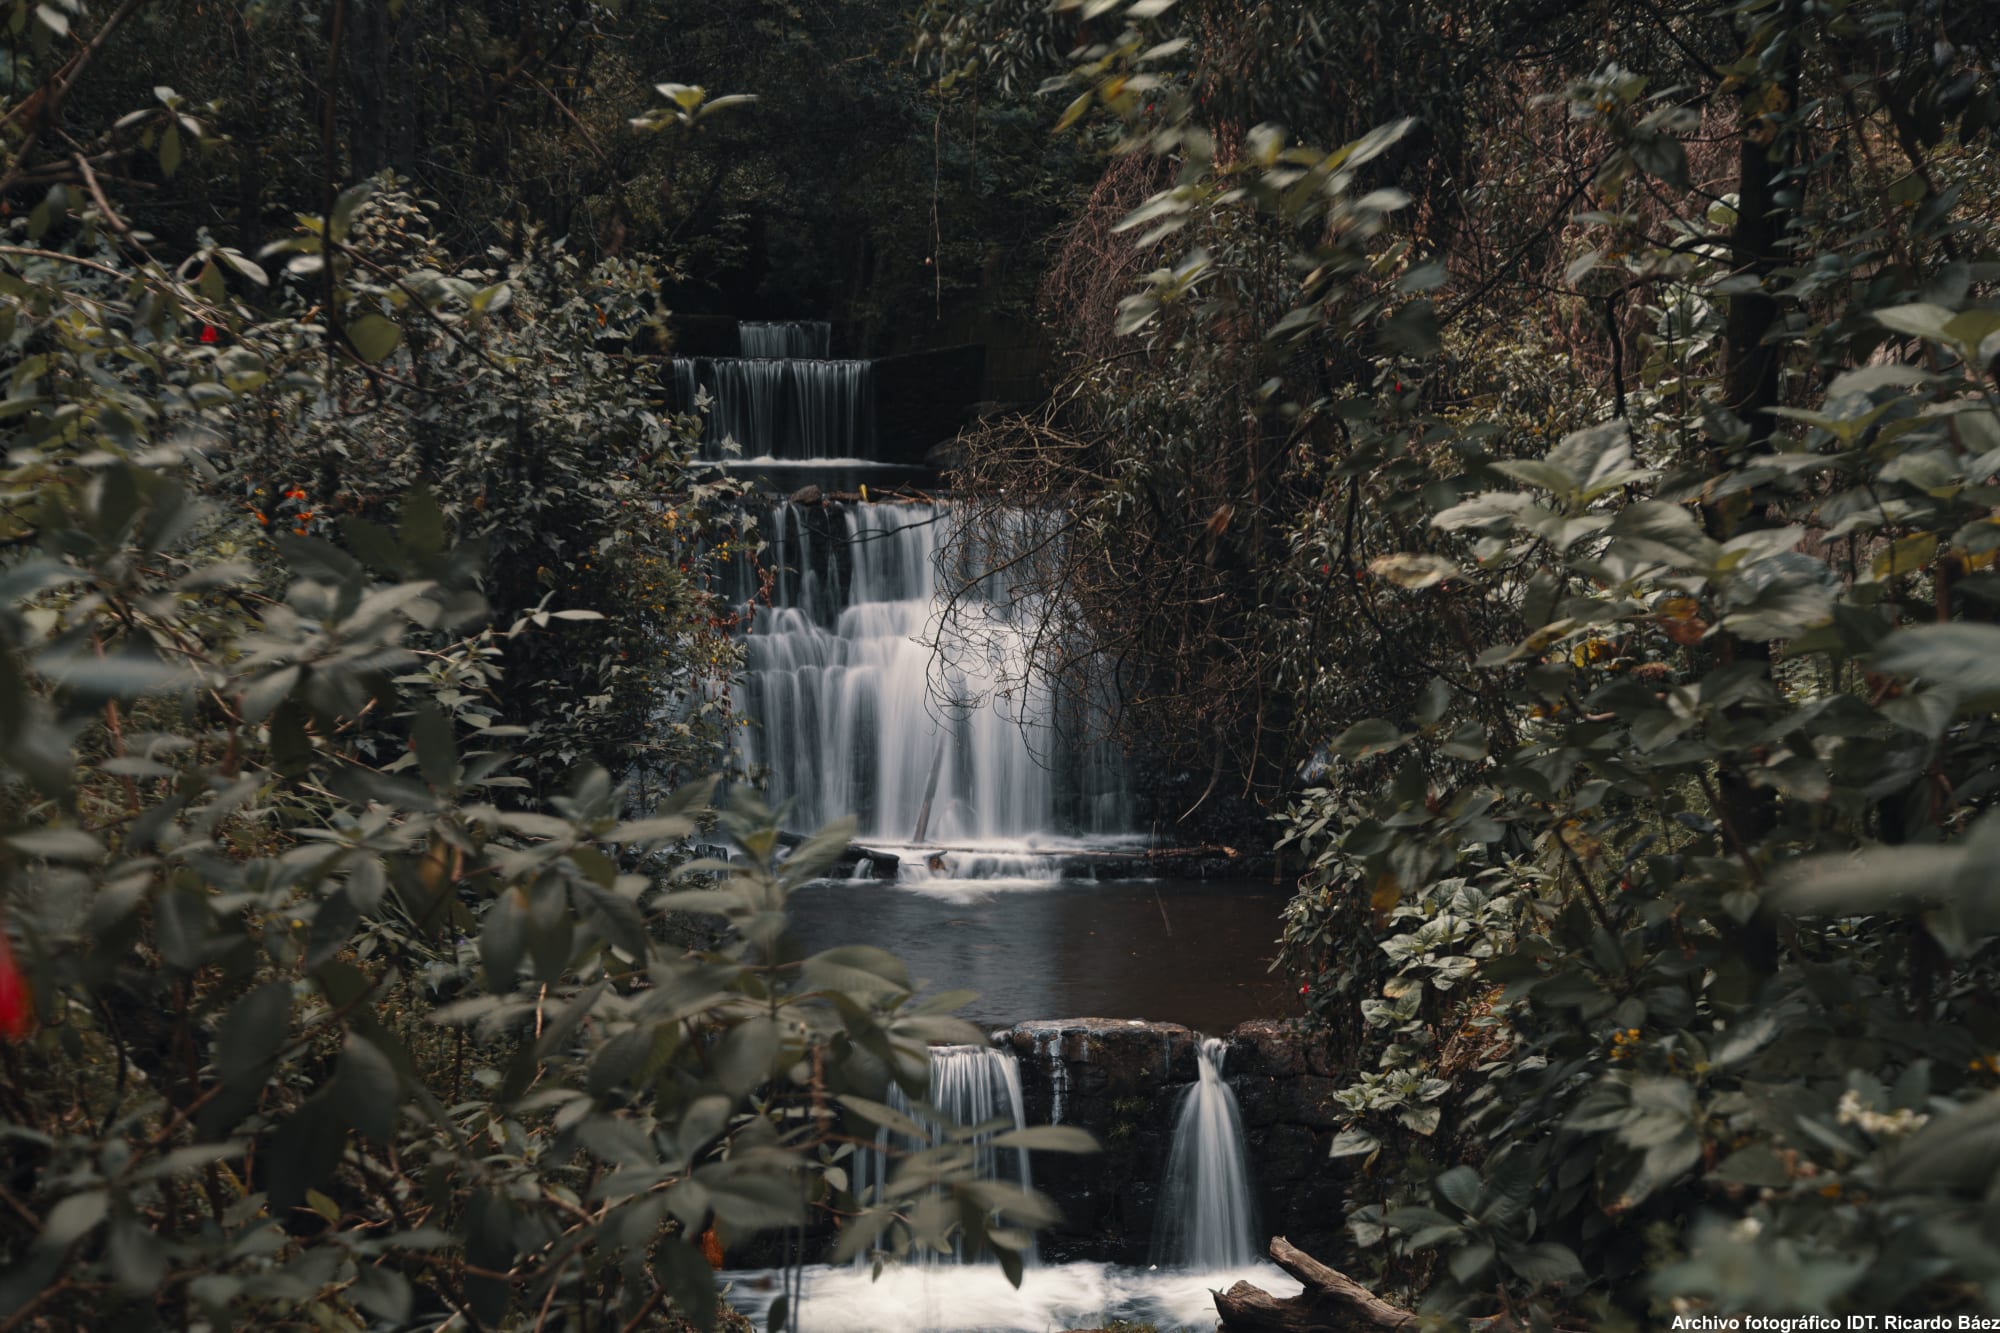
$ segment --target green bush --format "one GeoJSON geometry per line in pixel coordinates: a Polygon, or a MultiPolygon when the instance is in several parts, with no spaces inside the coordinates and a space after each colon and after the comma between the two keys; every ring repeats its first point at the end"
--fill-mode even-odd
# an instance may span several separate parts
{"type": "MultiPolygon", "coordinates": [[[[1668,1313],[1840,1313],[2000,1306],[1995,1140],[2000,918],[1992,893],[1999,528],[1994,90],[1982,35],[1937,10],[1891,3],[1817,8],[1774,2],[1628,15],[1611,7],[1353,5],[1339,14],[1208,4],[1086,6],[1072,68],[1051,83],[1121,152],[1155,156],[1174,178],[1130,213],[1121,364],[1080,368],[1054,429],[1025,428],[1012,480],[1105,467],[1101,565],[1153,580],[1150,553],[1193,541],[1206,569],[1250,573],[1204,594],[1201,616],[1086,641],[1144,689],[1225,660],[1239,718],[1256,719],[1229,771],[1256,786],[1260,760],[1309,774],[1287,801],[1282,847],[1306,869],[1286,919],[1285,956],[1348,1079],[1336,1152],[1356,1165],[1352,1234],[1382,1283],[1438,1312],[1649,1325],[1668,1313]],[[1385,124],[1329,151],[1294,133],[1373,106],[1385,124]]],[[[1036,29],[1013,8],[966,41],[1018,56],[1036,29]]]]}
{"type": "MultiPolygon", "coordinates": [[[[888,1200],[856,1200],[844,1165],[878,1125],[907,1123],[881,1102],[892,1081],[921,1100],[932,1040],[981,1040],[882,951],[854,946],[805,958],[785,932],[785,898],[846,845],[839,826],[782,855],[774,816],[743,791],[712,809],[709,783],[685,777],[719,756],[725,632],[700,584],[716,490],[691,469],[692,423],[661,415],[621,352],[660,312],[644,265],[575,263],[553,245],[506,265],[456,264],[435,249],[420,204],[391,183],[350,189],[273,252],[285,274],[217,245],[170,266],[108,237],[103,208],[58,193],[0,244],[0,338],[9,349],[0,502],[0,849],[7,948],[0,957],[0,1318],[13,1327],[517,1327],[718,1317],[710,1251],[823,1214],[844,1226],[844,1247],[994,1249],[1017,1281],[1027,1230],[1051,1218],[1039,1195],[971,1175],[972,1151],[951,1135],[901,1165],[888,1200]],[[654,800],[588,759],[608,752],[677,788],[654,800]],[[722,918],[714,944],[690,953],[665,928],[686,912],[722,918]],[[663,711],[659,753],[635,754],[625,740],[663,711]]],[[[1075,1151],[1080,1134],[1025,1130],[1021,1146],[1075,1151]]]]}

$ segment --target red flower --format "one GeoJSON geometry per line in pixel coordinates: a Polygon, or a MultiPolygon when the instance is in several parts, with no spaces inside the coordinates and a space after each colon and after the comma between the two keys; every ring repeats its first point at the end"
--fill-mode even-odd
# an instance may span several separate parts
{"type": "Polygon", "coordinates": [[[1311,987],[1308,982],[1307,984],[1302,984],[1299,993],[1303,996],[1310,995],[1311,987]]]}
{"type": "Polygon", "coordinates": [[[0,1037],[17,1041],[24,1039],[32,1028],[34,1016],[32,998],[28,983],[17,964],[5,929],[0,929],[0,1037]]]}
{"type": "Polygon", "coordinates": [[[219,331],[214,325],[203,324],[199,333],[199,341],[203,344],[214,344],[218,342],[220,337],[219,331]]]}

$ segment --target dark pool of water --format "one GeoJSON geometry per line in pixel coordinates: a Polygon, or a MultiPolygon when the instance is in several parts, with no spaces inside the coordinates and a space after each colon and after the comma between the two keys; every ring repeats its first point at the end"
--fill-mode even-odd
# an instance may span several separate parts
{"type": "Polygon", "coordinates": [[[1078,1017],[1136,1018],[1183,1024],[1213,1034],[1253,1017],[1285,1017],[1300,1011],[1281,974],[1270,974],[1286,891],[1269,883],[1164,881],[1069,882],[1029,887],[981,888],[979,881],[957,881],[948,889],[919,889],[882,882],[828,882],[807,886],[792,897],[794,928],[809,952],[847,944],[873,944],[900,956],[914,977],[940,989],[965,987],[980,993],[965,1013],[986,1026],[1078,1017]]]}

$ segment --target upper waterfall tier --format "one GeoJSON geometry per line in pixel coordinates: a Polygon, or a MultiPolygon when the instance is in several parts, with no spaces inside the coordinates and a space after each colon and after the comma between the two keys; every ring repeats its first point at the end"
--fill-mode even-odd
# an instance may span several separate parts
{"type": "Polygon", "coordinates": [[[776,359],[799,358],[828,359],[831,355],[831,322],[794,320],[777,322],[740,322],[737,327],[741,355],[747,358],[776,359]]]}

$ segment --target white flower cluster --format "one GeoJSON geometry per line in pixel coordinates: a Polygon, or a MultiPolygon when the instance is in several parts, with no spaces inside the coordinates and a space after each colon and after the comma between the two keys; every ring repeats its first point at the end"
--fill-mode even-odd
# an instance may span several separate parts
{"type": "Polygon", "coordinates": [[[1887,1115],[1863,1104],[1858,1093],[1851,1089],[1844,1093],[1838,1105],[1838,1119],[1841,1124],[1858,1126],[1866,1132],[1877,1137],[1900,1137],[1922,1127],[1930,1117],[1904,1107],[1887,1115]]]}

